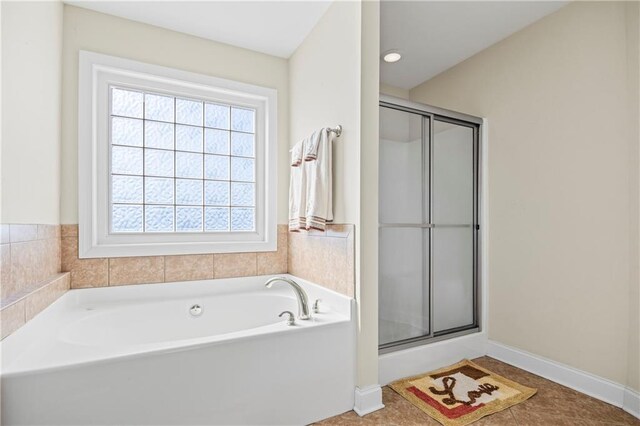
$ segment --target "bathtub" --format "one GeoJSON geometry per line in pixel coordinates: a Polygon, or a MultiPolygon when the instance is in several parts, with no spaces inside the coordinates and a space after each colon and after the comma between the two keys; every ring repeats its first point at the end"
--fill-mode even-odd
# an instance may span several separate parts
{"type": "Polygon", "coordinates": [[[296,277],[284,275],[297,281],[307,292],[310,304],[321,298],[320,312],[308,321],[298,321],[291,327],[278,315],[286,309],[297,315],[297,301],[291,286],[278,282],[270,290],[263,286],[269,276],[75,290],[71,290],[0,344],[2,364],[2,424],[91,425],[115,425],[306,424],[350,410],[353,406],[355,373],[355,329],[353,300],[296,277]]]}

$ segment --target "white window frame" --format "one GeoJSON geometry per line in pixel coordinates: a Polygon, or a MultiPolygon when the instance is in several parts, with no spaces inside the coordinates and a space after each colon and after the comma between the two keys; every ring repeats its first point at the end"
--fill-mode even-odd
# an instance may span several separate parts
{"type": "Polygon", "coordinates": [[[167,255],[211,253],[275,251],[277,242],[277,193],[277,91],[273,89],[86,51],[79,51],[78,149],[79,254],[80,258],[167,255]],[[141,233],[111,233],[109,224],[110,210],[110,187],[109,89],[111,85],[154,92],[252,108],[256,111],[255,155],[256,165],[256,231],[141,233]]]}

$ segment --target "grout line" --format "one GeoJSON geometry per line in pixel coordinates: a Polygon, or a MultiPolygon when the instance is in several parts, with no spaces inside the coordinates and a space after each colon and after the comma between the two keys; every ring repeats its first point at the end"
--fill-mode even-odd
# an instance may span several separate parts
{"type": "Polygon", "coordinates": [[[511,407],[508,408],[510,415],[511,413],[511,416],[517,426],[519,424],[512,410],[511,411],[511,407]]]}

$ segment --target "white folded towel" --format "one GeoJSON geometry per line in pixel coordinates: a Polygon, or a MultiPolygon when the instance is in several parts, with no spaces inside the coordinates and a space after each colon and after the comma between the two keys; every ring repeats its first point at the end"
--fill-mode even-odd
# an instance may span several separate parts
{"type": "Polygon", "coordinates": [[[295,144],[293,148],[290,150],[291,154],[291,167],[295,167],[299,166],[303,159],[304,152],[305,148],[305,140],[303,140],[295,144]]]}
{"type": "Polygon", "coordinates": [[[306,205],[306,184],[305,163],[302,159],[307,142],[307,138],[295,144],[291,151],[291,169],[289,195],[289,231],[297,232],[301,229],[306,229],[305,209],[306,205]]]}
{"type": "Polygon", "coordinates": [[[317,159],[318,151],[319,146],[322,135],[325,131],[325,129],[321,129],[314,132],[308,140],[304,147],[303,151],[304,161],[312,161],[317,159]]]}
{"type": "Polygon", "coordinates": [[[332,199],[332,143],[333,133],[327,128],[323,128],[312,135],[305,145],[304,168],[306,191],[305,228],[324,231],[326,227],[326,222],[333,222],[332,199]]]}

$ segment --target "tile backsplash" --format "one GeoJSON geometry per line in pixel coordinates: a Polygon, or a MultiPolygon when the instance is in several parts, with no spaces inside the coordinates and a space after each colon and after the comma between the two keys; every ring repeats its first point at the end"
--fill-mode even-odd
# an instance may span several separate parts
{"type": "Polygon", "coordinates": [[[121,257],[116,258],[78,259],[78,225],[62,225],[62,271],[71,273],[71,288],[86,288],[134,284],[155,283],[222,278],[284,273],[287,273],[287,225],[278,225],[278,247],[276,252],[262,252],[165,256],[121,257]]]}
{"type": "Polygon", "coordinates": [[[153,283],[287,273],[299,276],[351,297],[355,294],[354,264],[355,260],[354,243],[355,226],[348,224],[330,224],[326,231],[296,232],[288,232],[287,225],[278,225],[278,249],[274,252],[260,252],[139,257],[90,259],[78,259],[78,225],[62,225],[62,271],[68,271],[71,275],[71,288],[81,288],[111,286],[131,284],[153,283]]]}
{"type": "Polygon", "coordinates": [[[350,297],[355,297],[355,250],[354,246],[355,226],[350,224],[332,224],[327,226],[326,231],[293,232],[289,233],[289,239],[288,273],[318,284],[350,297]]]}

